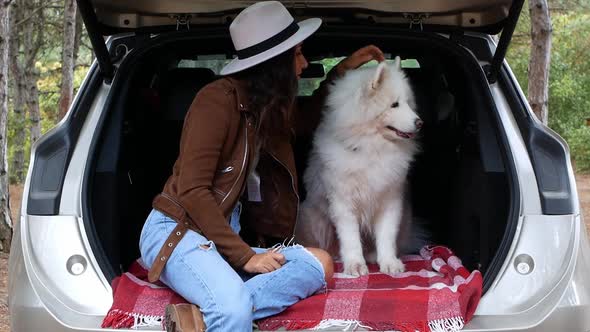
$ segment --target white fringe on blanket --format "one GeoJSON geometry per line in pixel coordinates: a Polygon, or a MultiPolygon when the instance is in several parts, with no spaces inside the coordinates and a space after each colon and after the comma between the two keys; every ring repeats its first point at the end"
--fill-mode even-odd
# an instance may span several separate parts
{"type": "Polygon", "coordinates": [[[143,327],[162,327],[163,321],[163,317],[161,316],[150,316],[134,314],[130,314],[132,315],[134,319],[134,323],[131,329],[137,329],[143,327]]]}
{"type": "MultiPolygon", "coordinates": [[[[313,330],[320,330],[329,329],[333,330],[336,328],[342,328],[342,331],[354,331],[359,328],[363,328],[367,330],[372,330],[372,328],[368,326],[362,325],[359,321],[353,320],[342,320],[329,319],[323,320],[318,325],[313,328],[313,330]]],[[[461,330],[464,326],[464,321],[462,317],[459,316],[451,318],[431,321],[428,324],[431,332],[456,332],[461,330]]]]}
{"type": "Polygon", "coordinates": [[[363,325],[358,321],[354,320],[344,320],[328,319],[326,320],[322,320],[317,326],[312,329],[314,330],[331,329],[338,328],[342,328],[342,331],[354,331],[359,328],[364,328],[371,331],[371,327],[363,325]]]}
{"type": "Polygon", "coordinates": [[[464,321],[462,317],[457,316],[452,318],[437,320],[430,321],[428,324],[431,332],[456,332],[461,330],[464,326],[464,321]]]}

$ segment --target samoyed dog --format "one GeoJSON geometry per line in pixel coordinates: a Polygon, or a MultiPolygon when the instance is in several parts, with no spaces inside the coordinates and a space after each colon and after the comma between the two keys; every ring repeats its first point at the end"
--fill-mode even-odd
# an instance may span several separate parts
{"type": "Polygon", "coordinates": [[[408,170],[418,149],[415,138],[422,125],[422,121],[416,113],[413,93],[400,65],[400,58],[396,57],[393,65],[388,65],[384,62],[376,67],[359,69],[348,72],[331,87],[322,121],[315,134],[307,170],[303,177],[308,196],[302,204],[295,237],[302,245],[323,247],[343,262],[344,273],[356,276],[368,274],[366,261],[378,263],[381,272],[388,274],[403,272],[405,267],[398,257],[399,249],[408,238],[410,214],[406,185],[408,170]]]}

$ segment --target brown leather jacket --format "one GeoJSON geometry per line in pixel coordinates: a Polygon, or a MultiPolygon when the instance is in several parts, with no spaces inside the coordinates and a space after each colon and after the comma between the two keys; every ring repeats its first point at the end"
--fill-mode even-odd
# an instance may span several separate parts
{"type": "MultiPolygon", "coordinates": [[[[153,200],[153,207],[185,226],[202,234],[214,243],[219,251],[234,268],[241,268],[255,253],[245,241],[230,228],[229,217],[245,189],[247,175],[254,158],[256,139],[254,118],[247,108],[246,92],[240,82],[227,76],[207,85],[197,94],[186,116],[181,139],[179,156],[174,166],[173,171],[162,192],[153,200]]],[[[294,156],[291,144],[291,134],[286,134],[284,139],[275,139],[265,151],[261,151],[256,169],[261,178],[262,203],[246,202],[241,220],[243,232],[282,238],[288,237],[293,234],[298,211],[299,200],[294,156]]],[[[309,101],[309,105],[295,112],[295,127],[299,134],[310,134],[317,124],[330,78],[325,80],[309,101]]],[[[158,257],[165,263],[166,259],[163,248],[158,257]]],[[[176,244],[166,240],[171,251],[176,244]]],[[[336,75],[331,72],[328,77],[336,75]]]]}

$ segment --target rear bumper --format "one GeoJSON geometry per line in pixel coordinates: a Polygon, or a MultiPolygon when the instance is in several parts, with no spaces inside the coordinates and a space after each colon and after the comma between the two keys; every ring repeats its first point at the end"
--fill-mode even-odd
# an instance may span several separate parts
{"type": "MultiPolygon", "coordinates": [[[[580,218],[576,218],[577,224],[575,237],[579,245],[573,245],[574,258],[563,276],[555,286],[538,304],[527,310],[516,314],[484,315],[479,314],[465,327],[465,331],[590,331],[590,283],[588,279],[590,272],[590,248],[585,228],[580,218]]],[[[48,294],[38,294],[39,288],[43,292],[51,291],[38,284],[31,281],[32,276],[28,274],[21,240],[20,227],[16,227],[9,262],[9,306],[11,330],[15,332],[26,331],[106,331],[100,327],[103,316],[84,314],[60,305],[43,303],[42,298],[46,298],[48,294]]],[[[92,303],[92,296],[88,296],[88,301],[92,303]]]]}

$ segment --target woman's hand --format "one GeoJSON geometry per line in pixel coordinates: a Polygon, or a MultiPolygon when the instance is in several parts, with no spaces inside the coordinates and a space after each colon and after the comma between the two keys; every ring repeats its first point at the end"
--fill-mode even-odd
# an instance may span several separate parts
{"type": "Polygon", "coordinates": [[[348,57],[342,60],[336,67],[337,74],[340,76],[344,74],[348,70],[357,68],[361,66],[370,61],[375,60],[381,62],[385,60],[383,52],[377,47],[373,45],[369,45],[362,48],[356,51],[348,57]]]}
{"type": "Polygon", "coordinates": [[[271,251],[267,251],[267,252],[256,254],[250,258],[250,260],[244,265],[243,270],[249,273],[266,273],[274,271],[280,268],[285,262],[285,258],[282,254],[271,251]]]}

